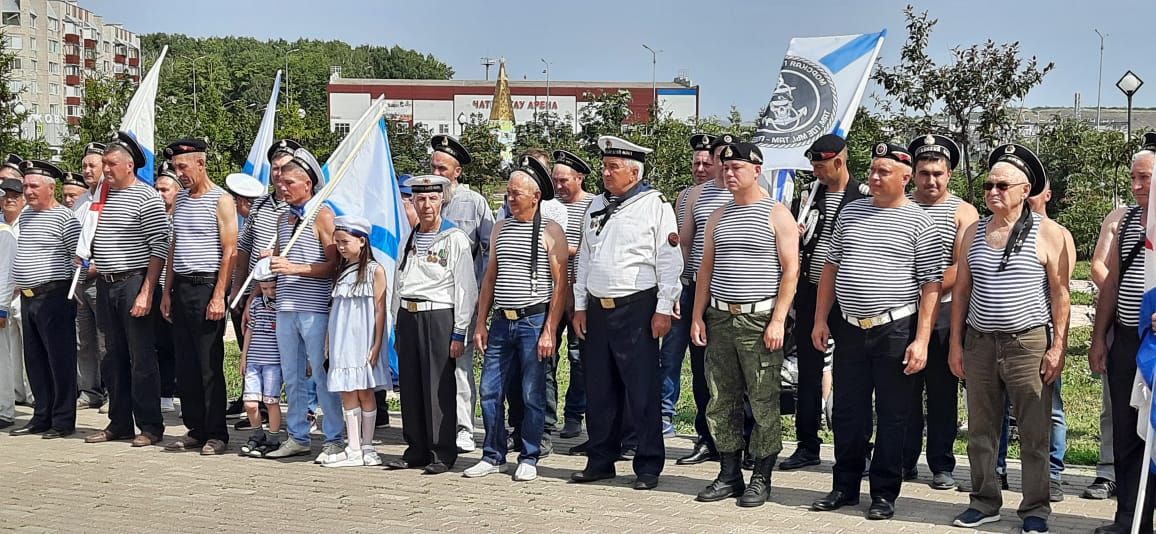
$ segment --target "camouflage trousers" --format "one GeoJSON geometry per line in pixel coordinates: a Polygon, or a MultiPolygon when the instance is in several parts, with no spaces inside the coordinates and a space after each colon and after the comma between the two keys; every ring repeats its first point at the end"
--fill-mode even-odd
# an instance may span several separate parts
{"type": "Polygon", "coordinates": [[[711,395],[706,411],[706,417],[719,453],[731,453],[743,450],[744,394],[749,400],[755,423],[748,450],[757,459],[779,454],[782,449],[780,407],[781,373],[784,357],[783,350],[769,351],[763,341],[763,333],[772,313],[766,312],[733,315],[713,308],[707,308],[705,316],[708,343],[705,357],[706,377],[711,395]]]}

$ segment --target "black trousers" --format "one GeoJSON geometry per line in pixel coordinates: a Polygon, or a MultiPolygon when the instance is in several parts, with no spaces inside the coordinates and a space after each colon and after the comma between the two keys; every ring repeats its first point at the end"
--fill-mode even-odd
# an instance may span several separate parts
{"type": "Polygon", "coordinates": [[[163,290],[159,288],[154,293],[153,305],[154,341],[157,358],[160,380],[160,396],[167,398],[175,397],[177,389],[176,380],[176,367],[172,333],[172,323],[165,319],[160,312],[160,307],[163,295],[163,290]]]}
{"type": "Polygon", "coordinates": [[[916,467],[919,455],[923,447],[923,433],[925,422],[927,439],[926,456],[931,473],[950,473],[954,471],[956,461],[953,450],[958,426],[958,379],[951,371],[947,361],[949,348],[951,302],[941,303],[936,325],[928,345],[926,369],[912,377],[915,381],[904,449],[904,469],[912,469],[916,467]],[[926,403],[924,396],[926,390],[926,403]]]}
{"type": "MultiPolygon", "coordinates": [[[[1139,338],[1136,327],[1128,327],[1116,323],[1114,331],[1114,336],[1107,363],[1107,376],[1112,404],[1113,444],[1115,474],[1118,491],[1114,523],[1130,526],[1133,520],[1141,473],[1148,469],[1141,464],[1146,443],[1137,433],[1138,411],[1130,406],[1134,380],[1137,367],[1136,358],[1139,347],[1139,338]]],[[[1153,510],[1156,505],[1156,477],[1149,473],[1147,477],[1147,488],[1142,508],[1141,531],[1151,530],[1153,526],[1153,510]]]]}
{"type": "Polygon", "coordinates": [[[143,317],[132,317],[131,311],[144,279],[144,270],[117,282],[97,281],[97,315],[98,325],[104,333],[106,351],[102,360],[101,373],[109,392],[109,423],[107,430],[117,436],[125,436],[134,434],[134,424],[143,432],[158,438],[163,435],[164,426],[160,410],[160,381],[154,341],[154,314],[159,313],[154,307],[143,317]]]}
{"type": "MultiPolygon", "coordinates": [[[[711,397],[705,371],[705,361],[706,349],[691,342],[689,346],[690,359],[691,363],[692,393],[696,411],[694,422],[696,433],[699,437],[699,443],[708,447],[711,452],[716,450],[714,441],[706,419],[706,409],[711,397]]],[[[690,310],[684,308],[680,311],[684,316],[688,317],[693,313],[694,297],[696,290],[696,283],[692,282],[688,284],[683,284],[682,293],[689,293],[690,298],[683,299],[683,303],[690,303],[690,310]]]]}
{"type": "Polygon", "coordinates": [[[21,297],[24,361],[30,387],[36,400],[33,416],[28,425],[39,428],[51,428],[61,431],[75,430],[77,389],[76,303],[68,298],[68,288],[60,288],[47,294],[33,298],[21,297]]]}
{"type": "Polygon", "coordinates": [[[874,394],[874,414],[877,421],[876,443],[870,466],[870,497],[881,497],[893,502],[900,493],[905,433],[915,382],[913,377],[904,374],[903,354],[915,335],[916,315],[866,330],[850,324],[840,316],[832,315],[829,322],[835,333],[835,343],[833,388],[834,402],[832,421],[834,429],[835,457],[833,489],[857,496],[868,452],[868,441],[863,424],[872,420],[872,398],[874,394]]]}
{"type": "MultiPolygon", "coordinates": [[[[796,433],[799,448],[818,455],[820,446],[819,430],[822,414],[822,380],[825,352],[816,350],[810,340],[811,333],[814,327],[814,318],[817,293],[817,286],[809,282],[805,276],[800,278],[795,299],[796,322],[794,332],[797,349],[798,381],[795,419],[796,433]]],[[[846,323],[842,318],[839,306],[835,302],[829,314],[828,324],[833,332],[840,328],[837,323],[846,323]]]]}
{"type": "Polygon", "coordinates": [[[614,471],[614,461],[619,457],[625,436],[624,418],[628,416],[632,422],[637,444],[633,465],[635,474],[656,476],[661,473],[665,459],[665,451],[661,431],[661,378],[659,364],[659,340],[652,337],[650,325],[657,303],[657,294],[651,289],[646,296],[612,309],[603,309],[596,298],[588,298],[586,343],[582,354],[588,397],[587,427],[589,435],[587,471],[605,473],[614,471]]]}
{"type": "Polygon", "coordinates": [[[440,462],[452,467],[457,459],[456,436],[457,432],[455,362],[449,355],[454,319],[452,309],[427,311],[412,313],[403,308],[397,314],[397,340],[403,427],[402,431],[407,447],[402,458],[415,467],[440,462]]]}
{"type": "Polygon", "coordinates": [[[193,283],[177,275],[172,282],[171,313],[173,321],[172,335],[175,352],[177,385],[182,402],[182,418],[189,431],[189,436],[199,441],[215,439],[228,443],[229,438],[225,413],[227,404],[225,380],[223,368],[224,356],[223,336],[225,325],[224,318],[212,321],[204,318],[214,289],[214,284],[193,283]]]}

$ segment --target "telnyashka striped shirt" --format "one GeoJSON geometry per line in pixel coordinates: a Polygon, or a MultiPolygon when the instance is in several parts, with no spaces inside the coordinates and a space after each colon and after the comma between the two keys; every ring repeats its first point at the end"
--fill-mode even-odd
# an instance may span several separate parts
{"type": "Polygon", "coordinates": [[[279,365],[280,361],[276,330],[277,301],[266,299],[262,294],[253,299],[249,312],[249,320],[247,327],[251,334],[249,347],[246,357],[246,364],[269,365],[279,365]]]}
{"type": "Polygon", "coordinates": [[[704,241],[707,223],[714,211],[733,199],[731,192],[725,188],[718,186],[713,179],[704,183],[695,204],[689,208],[695,223],[695,232],[687,264],[684,267],[683,276],[692,276],[698,273],[702,258],[704,247],[704,241]]]}
{"type": "Polygon", "coordinates": [[[1041,218],[1038,214],[1031,213],[1033,224],[1020,251],[1010,257],[1004,271],[998,271],[1004,248],[995,249],[986,242],[986,228],[993,217],[989,216],[980,220],[974,238],[967,251],[967,258],[972,284],[966,324],[979,331],[1013,333],[1048,324],[1051,319],[1048,292],[1048,281],[1046,271],[1038,259],[1037,247],[1041,218]]]}
{"type": "Polygon", "coordinates": [[[439,232],[419,232],[414,230],[414,246],[417,257],[426,256],[430,247],[437,236],[439,232]]]}
{"type": "Polygon", "coordinates": [[[895,208],[875,207],[872,198],[861,198],[847,204],[840,214],[831,238],[828,262],[838,265],[835,287],[837,301],[843,312],[852,317],[861,318],[872,317],[919,301],[922,285],[942,281],[943,269],[941,262],[942,248],[933,220],[917,205],[910,202],[895,208]]]}
{"type": "Polygon", "coordinates": [[[714,252],[713,270],[710,282],[710,292],[713,297],[729,303],[746,303],[763,301],[777,296],[781,279],[781,269],[775,235],[770,220],[771,213],[777,201],[768,197],[751,204],[740,205],[732,201],[725,204],[723,213],[713,230],[714,252]]]}
{"type": "MultiPolygon", "coordinates": [[[[328,314],[333,281],[330,277],[320,278],[282,274],[277,277],[278,310],[288,312],[304,312],[328,314]]],[[[314,219],[308,225],[287,255],[287,259],[293,264],[310,264],[326,262],[325,250],[317,236],[314,219]]],[[[287,244],[291,239],[295,229],[295,223],[301,222],[288,213],[280,219],[278,227],[280,243],[287,244]]]]}
{"type": "MultiPolygon", "coordinates": [[[[1145,221],[1140,214],[1141,207],[1132,207],[1123,220],[1129,222],[1125,228],[1122,224],[1119,232],[1120,238],[1119,253],[1119,268],[1123,269],[1123,262],[1138,243],[1141,249],[1127,270],[1123,272],[1119,280],[1117,300],[1117,319],[1123,326],[1136,327],[1139,323],[1140,310],[1145,290],[1145,258],[1146,254],[1143,248],[1146,236],[1144,225],[1145,221]]],[[[1110,276],[1117,274],[1113,272],[1110,276]]]]}
{"type": "Polygon", "coordinates": [[[81,229],[80,224],[71,210],[61,205],[57,205],[47,210],[39,211],[29,208],[25,209],[19,216],[19,225],[21,229],[18,239],[17,252],[12,265],[12,275],[17,289],[30,289],[52,281],[70,281],[74,268],[75,252],[81,229]]]}
{"type": "Polygon", "coordinates": [[[495,306],[504,309],[519,309],[547,301],[552,297],[553,285],[545,239],[547,220],[542,220],[538,238],[537,283],[531,283],[531,253],[533,221],[521,221],[512,218],[502,221],[502,226],[497,236],[495,249],[497,264],[497,272],[494,293],[495,306]]]}
{"type": "MultiPolygon", "coordinates": [[[[595,195],[586,193],[582,200],[570,203],[563,203],[567,211],[567,224],[565,232],[568,246],[573,247],[577,250],[580,246],[581,237],[586,213],[595,195]]],[[[568,258],[568,279],[571,280],[576,276],[576,262],[577,254],[568,258]]]]}
{"type": "Polygon", "coordinates": [[[273,242],[278,230],[278,222],[282,215],[288,212],[288,204],[278,200],[271,194],[266,194],[255,201],[243,229],[238,237],[238,250],[249,254],[249,269],[252,270],[260,259],[260,253],[268,247],[273,242]]]}
{"type": "Polygon", "coordinates": [[[943,201],[936,204],[927,204],[919,203],[912,194],[907,195],[909,199],[919,205],[931,218],[935,225],[938,236],[943,247],[942,263],[945,269],[953,264],[952,254],[957,231],[955,219],[956,213],[963,200],[952,193],[948,193],[947,198],[943,201]]]}
{"type": "Polygon", "coordinates": [[[106,202],[100,215],[92,246],[94,264],[99,273],[109,274],[147,268],[151,257],[166,259],[168,255],[170,227],[163,201],[153,188],[138,180],[130,187],[123,189],[110,188],[106,202]]]}
{"type": "Polygon", "coordinates": [[[824,220],[824,227],[815,229],[819,234],[811,256],[808,272],[806,273],[808,281],[817,286],[820,280],[824,266],[829,254],[831,238],[836,221],[835,215],[844,196],[844,191],[835,192],[827,191],[824,197],[824,207],[826,216],[824,220]]]}
{"type": "Polygon", "coordinates": [[[193,198],[188,189],[183,189],[178,192],[174,202],[173,229],[175,244],[173,255],[173,271],[178,274],[213,273],[219,271],[222,255],[222,247],[217,216],[218,201],[226,192],[221,188],[213,184],[210,189],[199,197],[193,198]]]}

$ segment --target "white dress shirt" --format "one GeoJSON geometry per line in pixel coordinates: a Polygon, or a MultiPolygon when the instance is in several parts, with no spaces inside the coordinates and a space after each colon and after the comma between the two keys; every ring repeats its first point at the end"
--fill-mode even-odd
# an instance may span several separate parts
{"type": "Polygon", "coordinates": [[[573,287],[576,311],[587,310],[587,293],[598,298],[618,298],[658,286],[658,300],[656,313],[671,314],[682,290],[679,276],[683,268],[683,260],[677,237],[677,228],[673,209],[658,190],[646,190],[626,200],[612,215],[600,232],[594,227],[597,217],[592,219],[591,214],[606,208],[607,200],[603,194],[594,198],[583,220],[582,238],[578,253],[576,280],[573,287]]]}
{"type": "Polygon", "coordinates": [[[404,251],[407,256],[405,269],[398,272],[392,310],[397,310],[401,299],[432,302],[454,306],[454,336],[463,341],[467,335],[478,297],[478,290],[474,272],[474,262],[471,251],[471,243],[466,233],[445,219],[442,227],[430,245],[428,254],[418,256],[415,250],[404,251]]]}

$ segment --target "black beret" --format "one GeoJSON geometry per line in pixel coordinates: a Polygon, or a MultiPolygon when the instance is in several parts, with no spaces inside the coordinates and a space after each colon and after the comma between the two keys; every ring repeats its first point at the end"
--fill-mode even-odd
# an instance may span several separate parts
{"type": "Polygon", "coordinates": [[[1035,196],[1042,192],[1047,184],[1047,176],[1043,165],[1036,154],[1025,146],[1009,143],[996,148],[990,155],[988,162],[989,169],[1001,162],[1007,162],[1024,172],[1031,185],[1028,197],[1035,196]]]}
{"type": "Polygon", "coordinates": [[[106,149],[106,145],[102,143],[94,142],[86,144],[84,152],[85,156],[92,154],[99,155],[103,155],[106,149]]]}
{"type": "Polygon", "coordinates": [[[960,151],[959,147],[953,140],[946,136],[935,134],[928,134],[915,138],[908,144],[908,151],[917,162],[925,154],[937,154],[948,160],[950,168],[954,169],[957,165],[960,159],[960,151]]]}
{"type": "Polygon", "coordinates": [[[907,148],[901,145],[888,142],[880,142],[875,145],[873,152],[873,157],[889,159],[902,163],[908,166],[913,166],[913,158],[907,148]]]}
{"type": "Polygon", "coordinates": [[[22,172],[25,176],[34,174],[46,176],[54,180],[59,180],[64,177],[64,172],[58,167],[51,163],[39,160],[26,160],[21,164],[22,172]]]}
{"type": "Polygon", "coordinates": [[[1156,152],[1156,132],[1148,132],[1143,135],[1142,150],[1156,152]]]}
{"type": "Polygon", "coordinates": [[[726,146],[720,154],[720,160],[725,162],[734,160],[747,162],[756,165],[762,165],[763,161],[763,156],[761,151],[758,146],[752,143],[735,143],[726,146]]]}
{"type": "Polygon", "coordinates": [[[738,142],[738,138],[732,134],[728,133],[724,133],[717,136],[713,139],[709,146],[709,150],[712,152],[718,148],[738,142]]]}
{"type": "Polygon", "coordinates": [[[19,194],[23,194],[23,184],[21,180],[12,178],[4,178],[0,183],[0,190],[14,192],[19,194]]]}
{"type": "Polygon", "coordinates": [[[167,161],[161,163],[156,172],[156,176],[166,176],[171,178],[174,180],[178,180],[177,174],[171,163],[167,161]]]}
{"type": "Polygon", "coordinates": [[[17,155],[13,154],[8,154],[5,158],[3,162],[0,166],[7,167],[23,174],[22,165],[24,159],[17,155]]]}
{"type": "Polygon", "coordinates": [[[549,172],[543,164],[536,158],[529,156],[523,156],[518,167],[513,170],[526,173],[534,180],[540,189],[542,201],[550,200],[554,198],[554,191],[552,179],[549,172]]]}
{"type": "Polygon", "coordinates": [[[87,184],[84,180],[82,175],[77,173],[66,172],[61,181],[62,185],[66,186],[69,185],[87,188],[87,184]]]}
{"type": "Polygon", "coordinates": [[[267,159],[271,161],[280,154],[292,156],[293,152],[299,148],[301,148],[301,144],[294,140],[290,139],[281,139],[270,146],[267,152],[267,159]]]}
{"type": "Polygon", "coordinates": [[[592,170],[590,166],[576,154],[563,150],[557,150],[553,152],[552,156],[556,164],[566,165],[582,175],[588,175],[592,170]]]}
{"type": "Polygon", "coordinates": [[[846,142],[844,138],[832,133],[833,134],[826,134],[816,139],[805,153],[805,156],[811,161],[824,161],[835,157],[846,148],[846,142]]]}
{"type": "Polygon", "coordinates": [[[460,165],[467,165],[472,161],[472,157],[466,148],[454,137],[447,135],[436,135],[431,138],[431,147],[434,151],[446,153],[457,160],[460,165]]]}
{"type": "Polygon", "coordinates": [[[106,148],[120,147],[128,151],[132,158],[135,169],[139,169],[145,166],[147,162],[144,150],[132,134],[118,130],[107,144],[106,148]]]}
{"type": "Polygon", "coordinates": [[[717,137],[711,134],[699,133],[691,136],[690,139],[690,145],[694,151],[709,151],[717,137]]]}
{"type": "Polygon", "coordinates": [[[170,159],[176,156],[193,153],[202,153],[207,151],[207,144],[204,139],[194,138],[186,138],[174,142],[165,147],[163,152],[165,157],[170,159]]]}

